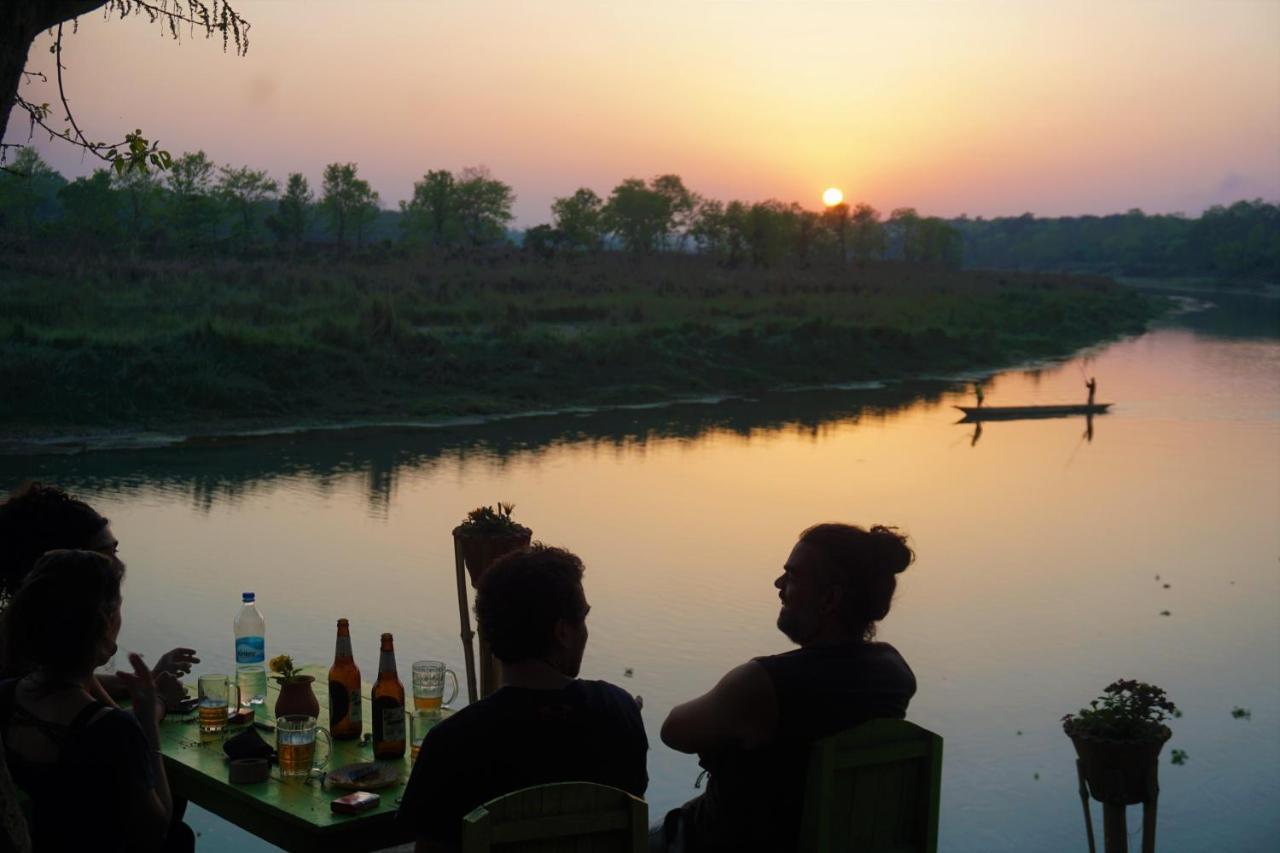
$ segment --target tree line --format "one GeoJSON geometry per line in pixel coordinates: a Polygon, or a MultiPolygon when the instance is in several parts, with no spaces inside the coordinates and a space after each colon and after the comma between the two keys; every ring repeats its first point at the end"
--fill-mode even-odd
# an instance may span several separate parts
{"type": "Polygon", "coordinates": [[[6,242],[31,244],[54,239],[84,251],[183,255],[289,253],[320,247],[425,247],[461,255],[515,244],[536,259],[611,251],[639,257],[666,252],[696,252],[729,267],[859,263],[887,259],[940,265],[1137,275],[1205,275],[1223,278],[1280,280],[1280,206],[1256,200],[1211,208],[1201,216],[1147,215],[1138,209],[1114,216],[961,218],[923,217],[912,208],[896,208],[886,217],[866,203],[840,204],[815,212],[796,203],[724,201],[700,196],[673,174],[623,180],[604,197],[585,187],[553,200],[548,223],[512,232],[514,190],[483,167],[426,172],[397,210],[387,210],[354,163],[329,163],[315,191],[304,174],[290,173],[282,184],[262,170],[213,163],[203,151],[183,153],[166,171],[102,169],[68,182],[27,146],[0,176],[0,234],[6,242]]]}
{"type": "Polygon", "coordinates": [[[1043,271],[1075,271],[1138,276],[1204,275],[1216,278],[1280,282],[1280,205],[1257,199],[1212,206],[1196,219],[1179,214],[1149,215],[1138,209],[1115,215],[1043,218],[1026,215],[985,220],[962,218],[951,222],[964,236],[966,263],[979,267],[1001,267],[1043,271]]]}
{"type": "Polygon", "coordinates": [[[341,248],[393,243],[464,253],[515,244],[537,258],[618,250],[638,257],[660,252],[699,252],[730,266],[772,267],[782,263],[861,262],[889,257],[958,266],[963,255],[960,233],[938,217],[920,217],[913,208],[898,209],[885,220],[872,206],[839,204],[820,212],[773,200],[754,203],[708,199],[690,190],[677,174],[625,179],[605,197],[586,187],[552,201],[551,222],[512,233],[514,190],[483,167],[428,171],[394,212],[382,208],[379,194],[359,175],[355,162],[326,165],[317,193],[302,173],[290,173],[283,185],[260,169],[214,164],[203,151],[183,153],[166,171],[102,169],[68,182],[28,147],[21,150],[6,173],[0,173],[0,227],[9,242],[35,243],[56,238],[84,250],[159,254],[295,252],[304,246],[329,245],[341,248]]]}

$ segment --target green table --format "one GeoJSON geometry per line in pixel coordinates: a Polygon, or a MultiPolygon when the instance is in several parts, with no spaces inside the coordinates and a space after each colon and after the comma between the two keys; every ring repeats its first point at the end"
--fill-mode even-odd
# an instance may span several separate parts
{"type": "MultiPolygon", "coordinates": [[[[222,736],[203,740],[194,715],[166,718],[160,725],[161,749],[172,791],[265,840],[287,850],[340,851],[372,850],[412,841],[395,832],[394,817],[412,766],[408,754],[400,761],[401,780],[397,785],[376,791],[382,799],[376,808],[351,816],[332,813],[329,802],[350,792],[321,784],[320,779],[283,781],[276,766],[272,766],[269,781],[235,786],[229,782],[222,736]]],[[[358,741],[335,741],[328,769],[372,759],[372,746],[358,741]]],[[[317,681],[313,686],[322,710],[319,725],[328,729],[327,684],[317,681]]],[[[258,719],[274,720],[272,709],[279,689],[271,681],[266,702],[259,710],[258,719]]],[[[367,734],[371,717],[371,704],[365,684],[362,710],[367,734]]],[[[275,733],[259,729],[260,736],[274,747],[275,733]]],[[[245,725],[228,727],[227,738],[244,730],[245,725]]]]}

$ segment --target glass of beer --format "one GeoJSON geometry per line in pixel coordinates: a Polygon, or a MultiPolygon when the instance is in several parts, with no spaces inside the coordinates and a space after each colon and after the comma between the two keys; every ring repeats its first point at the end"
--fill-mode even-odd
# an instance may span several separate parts
{"type": "Polygon", "coordinates": [[[318,726],[316,718],[308,715],[287,715],[276,718],[277,759],[281,774],[285,779],[309,777],[313,773],[322,772],[328,764],[332,750],[332,742],[328,730],[318,726]],[[322,760],[316,761],[316,742],[320,734],[325,742],[325,752],[322,760]]]}
{"type": "Polygon", "coordinates": [[[458,683],[456,675],[453,671],[446,668],[444,662],[427,660],[413,662],[412,670],[414,705],[415,712],[432,712],[439,711],[441,707],[453,701],[458,691],[458,683]],[[452,679],[452,688],[447,698],[443,698],[446,679],[452,679]]]}
{"type": "Polygon", "coordinates": [[[434,711],[426,711],[416,710],[412,713],[410,723],[410,753],[411,763],[416,762],[419,752],[427,733],[442,717],[438,709],[434,711]]]}
{"type": "Polygon", "coordinates": [[[202,734],[219,734],[226,728],[230,714],[230,709],[237,709],[239,705],[239,690],[235,679],[223,674],[211,674],[198,677],[198,698],[197,703],[199,727],[202,734]]]}

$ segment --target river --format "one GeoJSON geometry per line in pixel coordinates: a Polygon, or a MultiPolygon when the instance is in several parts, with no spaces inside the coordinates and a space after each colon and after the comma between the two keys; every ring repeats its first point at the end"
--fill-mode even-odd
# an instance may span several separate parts
{"type": "MultiPolygon", "coordinates": [[[[918,554],[879,633],[913,665],[920,687],[909,717],[946,738],[940,850],[978,852],[1085,849],[1073,751],[1058,722],[1121,676],[1162,685],[1184,712],[1162,757],[1158,849],[1189,852],[1273,850],[1280,836],[1280,475],[1280,299],[1201,293],[1196,310],[1165,318],[1145,334],[1094,348],[1064,362],[994,374],[986,388],[987,406],[1083,400],[1085,377],[1094,376],[1113,413],[1094,419],[1090,437],[1081,418],[962,425],[951,405],[972,399],[955,379],[771,394],[756,399],[538,417],[462,427],[307,434],[179,448],[0,458],[0,485],[35,477],[70,487],[111,518],[129,568],[121,648],[154,655],[179,642],[199,648],[204,672],[231,668],[231,624],[242,590],[254,590],[266,616],[268,652],[329,664],[336,617],[350,618],[358,663],[368,679],[376,671],[378,634],[393,631],[403,681],[414,658],[435,657],[463,672],[450,529],[474,506],[509,500],[538,539],[574,549],[586,562],[591,634],[582,674],[617,682],[643,697],[651,744],[649,803],[654,816],[695,794],[696,761],[663,747],[656,734],[667,711],[748,657],[789,648],[774,626],[778,602],[772,582],[800,529],[821,520],[893,524],[908,532],[918,554]],[[1171,764],[1172,749],[1185,750],[1185,764],[1171,764]]],[[[236,828],[193,808],[202,849],[255,849],[236,828]]]]}

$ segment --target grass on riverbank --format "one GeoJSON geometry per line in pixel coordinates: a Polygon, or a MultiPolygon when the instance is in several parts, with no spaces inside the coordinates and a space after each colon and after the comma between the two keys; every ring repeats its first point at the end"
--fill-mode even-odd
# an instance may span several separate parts
{"type": "Polygon", "coordinates": [[[9,258],[0,274],[0,382],[5,398],[0,423],[9,432],[90,428],[177,428],[448,415],[508,412],[567,405],[650,401],[691,394],[896,377],[1007,364],[1028,358],[1064,354],[1087,343],[1139,329],[1159,308],[1152,299],[1103,279],[1046,274],[953,271],[882,262],[862,269],[726,270],[695,256],[662,256],[637,264],[615,254],[545,263],[514,254],[454,261],[385,256],[340,260],[97,263],[73,258],[9,258]]]}

